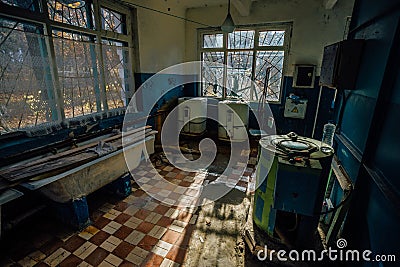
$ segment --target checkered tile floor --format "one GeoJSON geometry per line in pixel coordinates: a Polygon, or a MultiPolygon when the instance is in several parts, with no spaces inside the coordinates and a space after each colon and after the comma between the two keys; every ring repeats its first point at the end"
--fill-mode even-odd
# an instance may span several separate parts
{"type": "MultiPolygon", "coordinates": [[[[131,195],[122,200],[110,203],[106,197],[102,198],[103,203],[99,208],[91,212],[91,217],[93,224],[79,233],[69,232],[52,236],[52,234],[41,233],[31,238],[23,249],[10,250],[9,257],[2,265],[7,266],[158,266],[180,266],[184,263],[192,233],[195,229],[199,211],[195,208],[184,208],[176,206],[168,206],[146,194],[137,184],[133,182],[133,190],[131,195]]],[[[147,164],[142,164],[135,173],[135,180],[139,180],[142,185],[151,187],[161,195],[167,198],[173,198],[183,194],[189,201],[196,197],[196,191],[190,190],[194,184],[204,184],[207,179],[206,173],[189,173],[167,165],[160,166],[156,169],[166,180],[187,188],[171,191],[167,188],[157,189],[152,179],[154,172],[147,164]]],[[[227,178],[227,183],[236,182],[233,186],[242,191],[249,190],[254,172],[254,165],[248,165],[244,174],[240,177],[227,178]]],[[[250,162],[254,162],[256,158],[252,157],[250,162]]]]}

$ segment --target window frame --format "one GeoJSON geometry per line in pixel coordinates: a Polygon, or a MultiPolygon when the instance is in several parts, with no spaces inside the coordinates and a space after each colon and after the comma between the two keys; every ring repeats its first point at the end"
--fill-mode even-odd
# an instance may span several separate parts
{"type": "MultiPolygon", "coordinates": [[[[43,28],[43,32],[39,33],[44,37],[46,43],[43,49],[48,55],[50,68],[49,73],[45,74],[51,77],[51,88],[54,93],[54,99],[56,103],[51,109],[50,114],[52,119],[48,122],[59,122],[80,117],[81,115],[69,118],[65,117],[64,99],[60,87],[61,80],[58,76],[58,70],[55,58],[56,57],[54,43],[53,30],[80,34],[93,37],[92,43],[99,49],[97,59],[99,62],[99,75],[104,77],[98,83],[102,90],[100,104],[97,99],[94,104],[98,107],[92,113],[88,113],[87,115],[105,112],[122,108],[118,107],[112,109],[107,106],[107,95],[105,89],[104,71],[101,66],[104,66],[102,40],[109,40],[127,44],[123,46],[128,52],[128,61],[130,74],[129,79],[132,84],[129,88],[131,89],[126,96],[126,104],[122,109],[126,108],[127,102],[133,96],[135,89],[135,82],[134,77],[135,69],[140,65],[136,49],[137,45],[137,33],[136,9],[122,4],[118,4],[105,0],[86,0],[86,5],[91,5],[90,12],[85,15],[93,17],[93,27],[78,26],[54,20],[49,17],[49,8],[47,4],[47,0],[31,0],[38,9],[34,10],[28,10],[21,7],[10,5],[4,2],[0,1],[0,17],[7,19],[24,23],[33,23],[39,25],[43,28]],[[102,16],[101,13],[101,8],[105,8],[123,15],[125,22],[125,33],[120,33],[103,29],[101,25],[102,16]]],[[[17,131],[21,128],[12,130],[17,131]]],[[[39,126],[39,124],[31,126],[39,126]]]]}
{"type": "MultiPolygon", "coordinates": [[[[274,23],[251,25],[237,25],[235,31],[254,30],[254,44],[253,48],[243,48],[234,49],[228,48],[228,37],[229,33],[225,33],[219,28],[202,28],[198,29],[197,42],[198,59],[202,62],[202,53],[207,52],[224,52],[224,64],[227,64],[228,60],[228,52],[235,52],[248,51],[253,53],[251,80],[254,81],[256,66],[256,56],[259,51],[283,51],[284,55],[282,71],[282,76],[278,101],[265,100],[271,104],[282,104],[282,95],[285,72],[287,68],[289,55],[293,23],[291,22],[283,22],[281,23],[274,23]],[[264,31],[285,31],[285,36],[283,46],[259,46],[259,33],[264,31]],[[209,34],[223,34],[223,48],[203,48],[203,36],[209,34]]],[[[223,77],[224,84],[223,88],[222,97],[226,98],[227,72],[225,67],[223,77]]],[[[199,95],[203,96],[203,83],[199,87],[199,95]]],[[[259,102],[259,100],[254,99],[250,99],[249,102],[259,102]]]]}

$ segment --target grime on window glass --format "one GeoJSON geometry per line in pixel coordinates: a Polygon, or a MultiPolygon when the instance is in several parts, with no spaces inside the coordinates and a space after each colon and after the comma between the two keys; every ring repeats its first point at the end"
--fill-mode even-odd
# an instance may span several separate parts
{"type": "Polygon", "coordinates": [[[285,56],[287,55],[288,39],[285,34],[287,30],[276,29],[272,26],[267,28],[259,26],[252,29],[239,29],[231,33],[226,33],[218,32],[210,33],[204,30],[201,35],[201,42],[200,55],[203,66],[202,71],[202,92],[204,96],[233,97],[251,101],[259,101],[264,93],[266,101],[275,102],[279,102],[283,80],[283,72],[285,64],[285,56]]]}
{"type": "Polygon", "coordinates": [[[28,0],[21,1],[13,0],[0,0],[2,4],[8,5],[13,9],[19,9],[21,16],[10,17],[0,12],[0,132],[10,132],[46,123],[58,122],[82,116],[96,116],[96,113],[125,108],[134,92],[133,66],[134,62],[134,48],[132,35],[137,33],[132,31],[128,33],[126,25],[127,21],[132,21],[132,13],[130,9],[110,1],[28,0]],[[25,18],[34,15],[36,23],[25,18]],[[22,16],[27,9],[31,13],[22,16]]]}

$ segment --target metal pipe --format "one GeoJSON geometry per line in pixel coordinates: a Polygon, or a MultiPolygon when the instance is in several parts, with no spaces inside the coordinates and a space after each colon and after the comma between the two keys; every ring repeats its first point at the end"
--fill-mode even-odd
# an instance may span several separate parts
{"type": "Polygon", "coordinates": [[[311,137],[314,138],[315,130],[318,116],[320,103],[322,91],[322,84],[320,87],[318,100],[317,105],[316,113],[315,115],[313,128],[311,137]]]}

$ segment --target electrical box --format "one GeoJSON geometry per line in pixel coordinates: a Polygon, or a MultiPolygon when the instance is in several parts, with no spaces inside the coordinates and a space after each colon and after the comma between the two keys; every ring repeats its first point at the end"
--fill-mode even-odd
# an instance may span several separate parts
{"type": "Polygon", "coordinates": [[[314,88],[316,66],[314,65],[295,65],[295,70],[294,74],[292,87],[299,88],[314,88]]]}
{"type": "Polygon", "coordinates": [[[286,98],[284,113],[284,117],[291,118],[304,119],[306,113],[308,99],[293,99],[289,97],[286,98]]]}
{"type": "Polygon", "coordinates": [[[357,80],[359,66],[360,64],[364,40],[354,39],[356,40],[345,40],[325,47],[324,50],[319,85],[340,89],[347,90],[355,89],[355,85],[357,80]]]}

